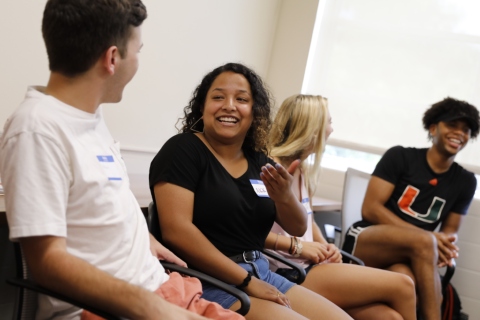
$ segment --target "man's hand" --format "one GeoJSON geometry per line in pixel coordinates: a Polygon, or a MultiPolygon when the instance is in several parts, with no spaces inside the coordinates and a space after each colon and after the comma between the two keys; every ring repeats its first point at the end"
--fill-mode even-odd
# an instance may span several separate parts
{"type": "Polygon", "coordinates": [[[438,266],[441,267],[448,265],[451,266],[452,264],[452,259],[457,258],[459,249],[455,244],[457,240],[457,234],[448,234],[441,232],[433,232],[437,240],[438,252],[438,266]]]}
{"type": "Polygon", "coordinates": [[[187,267],[187,264],[173,253],[156,240],[154,236],[150,234],[150,249],[153,255],[159,259],[159,260],[163,260],[174,263],[183,267],[187,267]]]}

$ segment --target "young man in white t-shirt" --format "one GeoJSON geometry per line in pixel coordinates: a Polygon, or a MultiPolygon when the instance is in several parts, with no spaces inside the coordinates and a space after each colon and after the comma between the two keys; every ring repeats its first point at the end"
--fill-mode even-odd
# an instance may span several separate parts
{"type": "MultiPolygon", "coordinates": [[[[146,9],[141,0],[48,0],[44,11],[42,30],[48,54],[51,73],[47,87],[30,87],[23,102],[7,121],[0,143],[0,171],[5,189],[6,210],[11,239],[20,242],[33,277],[40,285],[117,315],[132,319],[206,319],[196,313],[218,319],[238,319],[244,317],[199,298],[201,291],[200,281],[193,278],[183,278],[176,274],[167,275],[157,259],[162,258],[181,265],[185,263],[156,241],[148,232],[145,220],[137,202],[129,188],[128,176],[117,143],[110,134],[104,122],[100,104],[120,102],[124,88],[137,72],[139,52],[142,46],[141,25],[146,16],[146,9]],[[186,292],[183,297],[177,292],[186,292]]],[[[94,315],[55,299],[40,295],[37,315],[39,319],[95,318],[94,315]]]]}

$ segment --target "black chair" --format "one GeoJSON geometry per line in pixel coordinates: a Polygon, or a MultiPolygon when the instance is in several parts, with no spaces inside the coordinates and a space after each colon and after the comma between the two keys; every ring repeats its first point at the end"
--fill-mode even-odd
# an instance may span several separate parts
{"type": "MultiPolygon", "coordinates": [[[[249,311],[250,301],[248,297],[243,291],[239,290],[234,287],[214,278],[200,272],[190,269],[191,268],[186,269],[177,265],[161,261],[166,269],[193,276],[203,280],[205,277],[210,279],[211,281],[216,280],[218,287],[235,296],[241,303],[241,308],[237,312],[244,315],[249,311]],[[196,271],[195,275],[191,274],[196,271]],[[244,314],[242,310],[246,310],[244,314]],[[234,289],[232,292],[229,290],[234,289]]],[[[161,230],[156,206],[152,201],[149,205],[146,219],[151,234],[160,242],[162,242],[161,230]]],[[[299,276],[296,282],[297,284],[301,284],[306,279],[306,271],[299,265],[270,250],[262,250],[262,253],[269,257],[273,258],[298,271],[299,276]]]]}
{"type": "Polygon", "coordinates": [[[78,301],[67,296],[43,287],[39,285],[30,279],[30,275],[19,243],[13,243],[14,249],[14,257],[10,257],[15,260],[17,277],[7,279],[6,282],[11,285],[18,287],[15,305],[17,309],[14,314],[15,314],[14,318],[20,320],[26,320],[35,319],[35,315],[37,307],[37,295],[41,293],[66,302],[91,312],[99,316],[109,320],[120,320],[120,317],[99,309],[78,301]]]}
{"type": "MultiPolygon", "coordinates": [[[[236,312],[242,315],[246,315],[250,308],[250,300],[247,294],[234,286],[228,284],[206,274],[190,268],[186,268],[166,261],[160,261],[164,268],[168,270],[178,272],[178,273],[194,277],[213,285],[236,297],[240,302],[241,306],[236,312]]],[[[151,234],[160,242],[162,243],[160,226],[157,211],[152,201],[149,205],[146,218],[148,227],[151,234]]]]}

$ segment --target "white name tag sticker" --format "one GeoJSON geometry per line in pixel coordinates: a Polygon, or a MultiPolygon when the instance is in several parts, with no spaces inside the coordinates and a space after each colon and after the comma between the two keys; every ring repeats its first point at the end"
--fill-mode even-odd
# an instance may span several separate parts
{"type": "Polygon", "coordinates": [[[254,190],[259,197],[269,197],[268,193],[264,184],[263,181],[259,180],[250,179],[250,181],[254,190]]]}
{"type": "Polygon", "coordinates": [[[107,174],[108,180],[122,180],[122,178],[115,163],[114,158],[112,155],[97,155],[97,158],[106,174],[107,174]]]}

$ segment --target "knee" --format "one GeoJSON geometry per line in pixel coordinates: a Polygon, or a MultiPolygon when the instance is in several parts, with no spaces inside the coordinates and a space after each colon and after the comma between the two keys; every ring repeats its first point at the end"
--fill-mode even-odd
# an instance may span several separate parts
{"type": "Polygon", "coordinates": [[[382,312],[381,319],[384,320],[403,320],[403,317],[396,311],[392,309],[389,309],[384,312],[382,312]]]}
{"type": "Polygon", "coordinates": [[[419,231],[417,235],[414,240],[414,252],[417,256],[429,259],[437,256],[437,241],[435,236],[432,232],[426,231],[419,231]]]}
{"type": "Polygon", "coordinates": [[[399,284],[397,287],[397,297],[398,297],[404,301],[414,301],[416,295],[415,290],[415,286],[414,281],[410,276],[402,274],[398,274],[398,280],[397,280],[399,284]]]}

